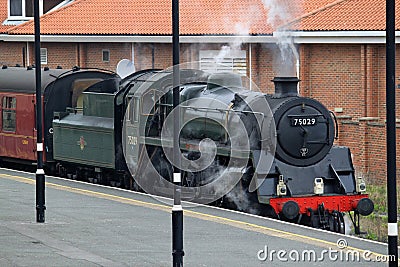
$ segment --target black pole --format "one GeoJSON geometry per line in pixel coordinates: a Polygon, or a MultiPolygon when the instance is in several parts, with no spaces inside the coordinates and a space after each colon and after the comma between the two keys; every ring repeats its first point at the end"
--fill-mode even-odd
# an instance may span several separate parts
{"type": "Polygon", "coordinates": [[[173,133],[173,148],[174,162],[176,165],[174,173],[173,181],[175,185],[174,188],[174,202],[172,210],[172,246],[173,266],[178,267],[183,266],[183,258],[184,254],[183,247],[183,210],[181,204],[181,192],[179,186],[181,185],[180,156],[179,140],[180,118],[179,104],[180,102],[180,70],[179,65],[180,61],[179,56],[180,51],[179,42],[179,0],[172,0],[172,26],[173,60],[173,108],[175,113],[173,133]]]}
{"type": "Polygon", "coordinates": [[[395,51],[396,47],[395,40],[395,0],[387,0],[386,3],[386,109],[387,131],[387,182],[388,216],[388,244],[389,266],[398,266],[398,255],[397,240],[398,236],[397,219],[397,206],[396,171],[396,130],[395,97],[395,51]]]}
{"type": "Polygon", "coordinates": [[[36,89],[36,118],[37,140],[37,160],[36,183],[36,207],[37,217],[36,215],[37,222],[41,223],[45,222],[45,176],[43,168],[43,149],[42,126],[42,105],[41,82],[41,71],[40,48],[40,29],[39,4],[39,0],[34,0],[34,20],[35,42],[35,67],[36,89]]]}

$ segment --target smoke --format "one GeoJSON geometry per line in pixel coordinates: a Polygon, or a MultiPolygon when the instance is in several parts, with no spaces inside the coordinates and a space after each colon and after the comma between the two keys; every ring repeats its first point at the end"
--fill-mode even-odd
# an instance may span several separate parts
{"type": "Polygon", "coordinates": [[[208,167],[214,163],[214,159],[216,155],[217,151],[217,146],[213,140],[209,138],[205,138],[199,142],[199,152],[188,153],[187,158],[181,158],[181,168],[182,168],[191,172],[198,172],[204,170],[208,167]]]}
{"type": "Polygon", "coordinates": [[[228,208],[232,208],[236,210],[243,211],[253,214],[258,214],[257,207],[253,206],[256,204],[250,199],[250,196],[246,188],[243,188],[241,183],[238,178],[242,176],[244,169],[236,167],[226,167],[221,165],[215,167],[213,173],[209,176],[210,178],[209,182],[213,179],[218,179],[218,183],[214,183],[215,194],[220,195],[224,195],[224,199],[225,204],[228,208]],[[231,189],[228,193],[226,193],[227,189],[231,189]],[[232,184],[233,181],[237,184],[232,184]]]}
{"type": "MultiPolygon", "coordinates": [[[[217,64],[221,64],[226,57],[230,54],[232,50],[231,46],[227,45],[223,45],[219,53],[214,59],[215,63],[217,64]]],[[[233,48],[236,49],[238,48],[233,48]]]]}
{"type": "Polygon", "coordinates": [[[280,52],[280,57],[278,56],[273,59],[276,67],[275,71],[278,76],[296,76],[296,63],[299,59],[299,55],[297,49],[294,44],[293,37],[290,30],[285,25],[297,17],[295,16],[301,12],[302,1],[296,0],[289,0],[285,1],[281,0],[262,0],[264,6],[268,13],[267,23],[275,30],[273,34],[277,41],[276,43],[280,52]]]}
{"type": "Polygon", "coordinates": [[[275,70],[278,76],[285,77],[292,77],[297,76],[296,70],[295,66],[299,59],[299,55],[297,49],[294,44],[293,39],[289,31],[276,31],[273,36],[277,38],[277,45],[279,49],[280,53],[280,58],[279,55],[274,58],[274,62],[275,70]]]}
{"type": "MultiPolygon", "coordinates": [[[[274,31],[273,35],[276,39],[276,43],[279,53],[274,54],[274,72],[279,76],[297,76],[296,69],[296,64],[299,60],[299,55],[296,47],[294,43],[291,31],[285,26],[297,17],[302,12],[302,0],[261,0],[267,15],[266,24],[272,27],[274,31]]],[[[251,29],[260,19],[263,13],[258,9],[261,7],[256,4],[249,4],[241,17],[233,19],[230,15],[230,0],[226,2],[225,14],[229,14],[224,19],[224,26],[227,32],[234,32],[235,38],[227,44],[221,46],[219,54],[213,58],[217,65],[222,63],[224,59],[242,49],[242,43],[248,43],[250,35],[251,29]]]]}
{"type": "Polygon", "coordinates": [[[260,211],[256,208],[258,207],[253,207],[252,205],[256,204],[250,200],[250,197],[248,193],[238,184],[238,186],[234,187],[225,197],[229,202],[234,203],[235,207],[237,210],[246,212],[252,214],[259,214],[260,211]]]}
{"type": "MultiPolygon", "coordinates": [[[[234,54],[238,51],[242,51],[242,44],[247,43],[250,37],[251,27],[259,20],[261,16],[259,10],[259,8],[254,1],[254,4],[251,4],[246,7],[246,11],[241,13],[241,17],[236,17],[228,16],[224,17],[224,25],[226,32],[233,32],[234,38],[227,44],[222,46],[218,55],[214,59],[217,64],[223,63],[224,58],[228,57],[234,54]]],[[[231,2],[235,1],[237,0],[230,0],[225,3],[225,7],[224,14],[231,14],[231,2]]]]}

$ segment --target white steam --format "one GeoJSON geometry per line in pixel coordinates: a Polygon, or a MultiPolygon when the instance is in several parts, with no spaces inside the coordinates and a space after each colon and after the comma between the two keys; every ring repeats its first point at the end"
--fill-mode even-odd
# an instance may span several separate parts
{"type": "MultiPolygon", "coordinates": [[[[223,45],[219,53],[214,59],[214,60],[216,64],[220,64],[223,63],[224,59],[230,55],[232,50],[231,46],[229,45],[223,45]]],[[[234,46],[233,45],[234,49],[238,49],[238,48],[234,46]]]]}
{"type": "Polygon", "coordinates": [[[275,57],[276,72],[278,76],[297,76],[295,67],[297,62],[299,61],[299,55],[297,49],[294,44],[292,34],[285,25],[295,19],[297,14],[301,12],[302,1],[296,0],[290,0],[286,1],[278,0],[262,0],[264,6],[268,13],[267,23],[272,27],[274,31],[273,35],[277,41],[277,45],[280,51],[280,57],[275,57]]]}
{"type": "MultiPolygon", "coordinates": [[[[232,41],[228,42],[228,44],[221,46],[220,52],[214,59],[216,64],[220,64],[223,63],[224,59],[229,57],[233,55],[237,52],[242,50],[242,44],[247,43],[249,39],[250,35],[250,30],[254,23],[260,19],[260,13],[257,5],[247,5],[247,12],[243,12],[241,17],[237,18],[233,18],[230,16],[224,17],[224,27],[226,27],[226,32],[234,31],[235,36],[232,41]],[[248,14],[253,14],[250,18],[248,14]]],[[[226,6],[224,14],[229,14],[232,12],[230,10],[231,6],[228,0],[225,6],[226,6]]],[[[232,0],[231,1],[236,1],[232,0]]]]}
{"type": "MultiPolygon", "coordinates": [[[[276,39],[276,44],[280,53],[275,56],[274,61],[274,71],[279,76],[296,76],[296,64],[299,60],[299,55],[296,46],[294,45],[292,33],[286,26],[300,14],[302,10],[302,0],[261,0],[267,15],[266,24],[272,27],[273,31],[273,35],[276,39]]],[[[248,43],[252,26],[256,24],[261,18],[263,12],[259,11],[260,6],[255,4],[251,4],[246,7],[246,12],[243,12],[241,17],[234,19],[229,15],[224,18],[224,26],[227,32],[233,32],[236,36],[233,40],[222,46],[218,55],[214,57],[214,61],[217,65],[223,63],[225,58],[228,58],[236,52],[242,50],[242,44],[248,43]]],[[[230,14],[230,0],[227,0],[226,5],[225,14],[230,14]]]]}
{"type": "Polygon", "coordinates": [[[256,204],[250,200],[249,195],[239,182],[232,188],[232,181],[238,181],[238,178],[242,176],[243,169],[235,167],[226,167],[220,166],[215,174],[219,175],[218,176],[219,182],[215,184],[214,189],[216,194],[221,195],[225,195],[225,200],[235,205],[235,209],[242,211],[248,212],[253,214],[257,214],[258,212],[257,208],[252,206],[256,204]],[[231,188],[231,190],[227,193],[227,188],[231,188]],[[223,192],[223,194],[220,193],[223,192]]]}

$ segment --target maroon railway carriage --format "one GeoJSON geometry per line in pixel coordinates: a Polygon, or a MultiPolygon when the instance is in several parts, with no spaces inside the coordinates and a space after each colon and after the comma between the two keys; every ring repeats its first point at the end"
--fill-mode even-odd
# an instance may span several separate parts
{"type": "MultiPolygon", "coordinates": [[[[36,161],[36,106],[35,72],[34,68],[8,67],[4,66],[0,70],[0,157],[2,161],[27,163],[36,161]]],[[[82,106],[81,93],[88,87],[98,83],[100,87],[105,85],[104,81],[108,80],[113,84],[113,89],[119,80],[118,75],[112,72],[95,69],[80,69],[76,67],[71,70],[57,69],[50,69],[46,68],[42,70],[42,85],[43,115],[44,157],[48,168],[53,160],[52,121],[54,112],[63,112],[69,107],[74,108],[78,110],[82,106]]]]}
{"type": "Polygon", "coordinates": [[[25,160],[35,160],[36,133],[35,128],[35,115],[32,107],[35,100],[34,94],[11,92],[0,92],[2,116],[0,118],[1,129],[0,136],[0,156],[4,157],[24,159],[25,160]]]}

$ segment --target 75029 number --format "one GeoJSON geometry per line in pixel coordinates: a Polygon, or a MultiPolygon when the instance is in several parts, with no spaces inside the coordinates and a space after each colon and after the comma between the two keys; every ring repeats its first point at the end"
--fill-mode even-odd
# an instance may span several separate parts
{"type": "Polygon", "coordinates": [[[312,126],[316,124],[317,122],[316,118],[292,118],[291,121],[291,125],[294,126],[312,126]]]}

